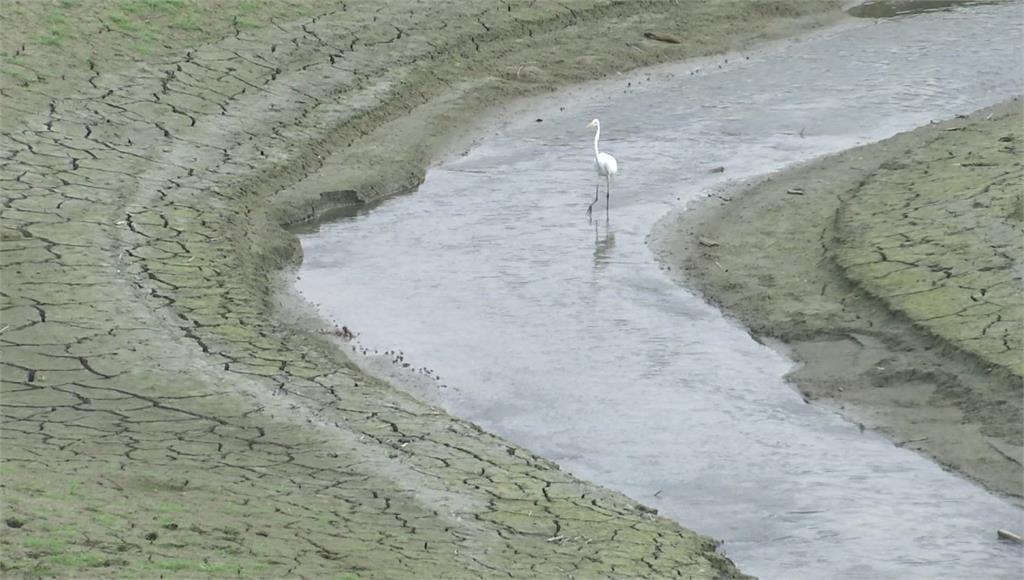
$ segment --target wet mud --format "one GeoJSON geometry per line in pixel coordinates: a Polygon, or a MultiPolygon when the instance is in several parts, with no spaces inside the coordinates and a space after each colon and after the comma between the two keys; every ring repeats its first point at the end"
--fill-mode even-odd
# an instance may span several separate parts
{"type": "Polygon", "coordinates": [[[925,12],[943,10],[976,4],[992,3],[993,0],[868,0],[851,7],[848,11],[851,16],[866,18],[885,18],[925,12]]]}

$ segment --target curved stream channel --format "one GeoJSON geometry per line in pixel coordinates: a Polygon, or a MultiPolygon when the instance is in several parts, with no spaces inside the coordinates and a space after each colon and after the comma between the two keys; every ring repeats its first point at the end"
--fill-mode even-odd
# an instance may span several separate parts
{"type": "Polygon", "coordinates": [[[806,39],[773,45],[754,54],[660,68],[542,99],[524,116],[484,139],[465,156],[432,169],[416,194],[395,198],[327,225],[302,240],[306,258],[296,288],[326,316],[357,331],[360,347],[401,350],[410,368],[429,367],[442,378],[402,370],[387,356],[368,357],[359,364],[408,385],[415,393],[553,460],[577,475],[624,492],[694,529],[725,540],[724,550],[744,571],[766,578],[1019,578],[1022,548],[995,540],[996,528],[1023,529],[1023,511],[911,452],[826,410],[805,404],[783,377],[793,362],[760,345],[713,307],[669,281],[644,243],[652,225],[666,212],[731,180],[752,177],[1006,99],[1022,89],[1021,3],[982,6],[846,25],[806,39]],[[602,146],[620,160],[620,177],[613,185],[610,223],[604,220],[603,194],[594,225],[584,215],[593,193],[592,132],[584,127],[593,116],[603,120],[602,146]]]}

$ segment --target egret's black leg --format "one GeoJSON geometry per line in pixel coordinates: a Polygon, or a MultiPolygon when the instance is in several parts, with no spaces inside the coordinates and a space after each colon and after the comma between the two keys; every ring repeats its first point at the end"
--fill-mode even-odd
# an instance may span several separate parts
{"type": "Polygon", "coordinates": [[[592,203],[588,207],[587,213],[588,219],[592,214],[592,208],[597,202],[599,198],[599,182],[595,186],[595,197],[592,203]]]}
{"type": "Polygon", "coordinates": [[[606,176],[607,183],[606,188],[606,220],[609,214],[610,208],[610,175],[606,176]]]}

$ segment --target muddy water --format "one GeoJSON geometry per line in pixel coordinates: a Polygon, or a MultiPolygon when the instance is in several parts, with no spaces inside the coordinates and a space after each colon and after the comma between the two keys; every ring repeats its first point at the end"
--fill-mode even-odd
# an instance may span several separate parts
{"type": "Polygon", "coordinates": [[[667,210],[736,178],[750,177],[1005,99],[1021,89],[1021,4],[975,7],[851,25],[804,41],[781,44],[755,54],[620,78],[545,100],[463,157],[432,170],[419,191],[329,224],[303,239],[305,261],[296,287],[331,319],[355,329],[361,348],[403,350],[404,360],[392,366],[390,356],[368,357],[362,364],[398,378],[422,396],[538,452],[578,475],[619,490],[702,532],[726,540],[724,549],[746,572],[769,578],[1013,578],[1021,574],[1022,548],[995,541],[996,528],[1024,529],[1022,511],[915,454],[803,401],[782,379],[792,362],[757,343],[713,308],[670,282],[644,244],[651,227],[667,210]],[[603,148],[619,158],[621,175],[613,187],[609,221],[588,222],[583,212],[593,195],[591,132],[583,128],[593,116],[604,122],[603,148]],[[402,363],[432,369],[441,377],[402,370],[402,363]]]}

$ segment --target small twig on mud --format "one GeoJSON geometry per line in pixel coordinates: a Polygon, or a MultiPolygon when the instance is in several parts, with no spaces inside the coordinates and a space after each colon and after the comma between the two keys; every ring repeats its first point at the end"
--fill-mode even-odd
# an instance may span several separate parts
{"type": "Polygon", "coordinates": [[[656,493],[655,491],[654,497],[659,497],[663,490],[659,489],[656,493]]]}
{"type": "Polygon", "coordinates": [[[801,188],[789,188],[791,189],[787,189],[786,193],[790,195],[801,195],[799,196],[805,195],[806,192],[801,188]]]}
{"type": "Polygon", "coordinates": [[[714,263],[720,270],[725,271],[726,271],[724,267],[716,260],[715,259],[714,263]]]}
{"type": "Polygon", "coordinates": [[[0,334],[1,334],[7,330],[9,327],[10,329],[10,325],[6,325],[2,328],[0,328],[0,334]]]}
{"type": "Polygon", "coordinates": [[[894,444],[898,447],[903,447],[911,443],[919,442],[924,441],[928,439],[928,437],[922,437],[903,441],[894,444]]]}
{"type": "Polygon", "coordinates": [[[1014,457],[989,440],[986,440],[986,443],[996,451],[1008,459],[1021,466],[1021,462],[1018,458],[1014,457]]]}
{"type": "Polygon", "coordinates": [[[644,33],[644,37],[653,40],[666,43],[673,44],[680,44],[683,42],[681,40],[673,36],[669,35],[664,35],[648,31],[644,33]]]}

